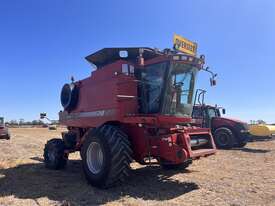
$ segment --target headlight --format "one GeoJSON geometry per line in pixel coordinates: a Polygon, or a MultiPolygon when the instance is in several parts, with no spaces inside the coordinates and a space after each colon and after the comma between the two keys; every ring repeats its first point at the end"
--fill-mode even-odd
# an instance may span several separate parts
{"type": "Polygon", "coordinates": [[[240,133],[248,133],[249,132],[249,128],[248,124],[244,123],[238,123],[236,126],[236,127],[240,133]]]}

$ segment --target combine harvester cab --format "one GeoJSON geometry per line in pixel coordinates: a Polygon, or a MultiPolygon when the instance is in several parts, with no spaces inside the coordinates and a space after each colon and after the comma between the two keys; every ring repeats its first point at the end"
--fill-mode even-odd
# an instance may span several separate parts
{"type": "Polygon", "coordinates": [[[204,57],[197,57],[166,49],[162,52],[149,48],[105,48],[85,58],[97,68],[89,78],[63,85],[61,96],[61,101],[64,111],[59,112],[60,123],[68,127],[68,132],[62,134],[63,138],[49,140],[45,147],[44,154],[46,168],[59,169],[65,166],[69,153],[79,151],[82,157],[84,173],[87,179],[92,185],[105,188],[120,184],[129,175],[130,165],[133,159],[143,165],[159,164],[165,168],[183,169],[189,166],[194,159],[214,154],[216,150],[210,129],[190,126],[193,106],[193,97],[195,83],[198,72],[203,69],[204,57]]]}

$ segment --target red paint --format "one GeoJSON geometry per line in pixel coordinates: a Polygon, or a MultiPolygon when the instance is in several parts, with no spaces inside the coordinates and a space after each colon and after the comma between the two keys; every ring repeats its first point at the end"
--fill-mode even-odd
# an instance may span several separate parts
{"type": "MultiPolygon", "coordinates": [[[[191,117],[180,117],[160,115],[159,114],[151,115],[143,115],[138,113],[137,84],[137,79],[132,75],[126,75],[121,73],[122,64],[131,64],[137,69],[139,65],[122,60],[118,60],[110,64],[104,66],[92,72],[91,76],[76,83],[79,88],[79,98],[77,107],[71,112],[67,114],[72,115],[76,115],[80,114],[84,115],[91,114],[96,116],[78,118],[67,120],[60,118],[61,124],[68,126],[70,130],[79,130],[84,131],[79,133],[79,141],[76,148],[79,149],[85,137],[85,133],[88,129],[98,127],[103,124],[108,123],[114,123],[119,124],[128,135],[131,142],[135,160],[142,163],[144,158],[150,156],[162,161],[172,164],[178,164],[183,162],[187,159],[191,158],[195,159],[204,156],[214,154],[216,150],[211,133],[208,129],[203,128],[187,127],[176,128],[179,123],[191,123],[191,117]],[[209,139],[209,143],[206,147],[194,150],[191,149],[190,141],[191,135],[206,135],[209,139]],[[113,111],[105,115],[101,115],[105,112],[89,113],[94,111],[113,111]]],[[[172,58],[164,55],[147,61],[144,65],[165,61],[172,58]]],[[[60,112],[60,117],[65,114],[68,112],[60,112]]]]}
{"type": "Polygon", "coordinates": [[[5,125],[6,124],[0,124],[0,139],[9,139],[10,137],[8,129],[5,125]]]}
{"type": "Polygon", "coordinates": [[[223,127],[230,129],[233,133],[238,141],[243,142],[247,142],[248,140],[248,131],[245,133],[241,133],[241,130],[248,130],[248,124],[240,120],[226,117],[221,117],[220,113],[219,112],[219,116],[213,117],[210,121],[209,118],[206,114],[207,114],[208,109],[214,109],[218,111],[218,108],[214,106],[208,105],[196,105],[195,104],[193,112],[196,108],[196,111],[201,110],[202,112],[200,116],[194,116],[194,114],[193,114],[194,121],[193,125],[195,125],[201,127],[208,127],[207,125],[207,121],[209,121],[211,129],[213,135],[215,131],[220,128],[223,127]]]}

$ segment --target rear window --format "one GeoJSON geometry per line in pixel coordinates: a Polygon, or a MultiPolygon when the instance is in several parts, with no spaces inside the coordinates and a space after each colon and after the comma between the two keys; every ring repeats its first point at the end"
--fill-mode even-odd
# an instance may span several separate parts
{"type": "Polygon", "coordinates": [[[203,114],[202,116],[202,112],[201,108],[198,108],[194,107],[193,110],[192,117],[195,118],[202,118],[203,114]]]}

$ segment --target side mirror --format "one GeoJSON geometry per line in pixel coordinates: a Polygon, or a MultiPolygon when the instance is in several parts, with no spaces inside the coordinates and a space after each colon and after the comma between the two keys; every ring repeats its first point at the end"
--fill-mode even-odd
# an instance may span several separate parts
{"type": "Polygon", "coordinates": [[[210,78],[210,85],[212,86],[216,86],[216,80],[212,78],[210,78]]]}
{"type": "Polygon", "coordinates": [[[222,112],[222,114],[226,114],[226,111],[223,107],[222,112]]]}

